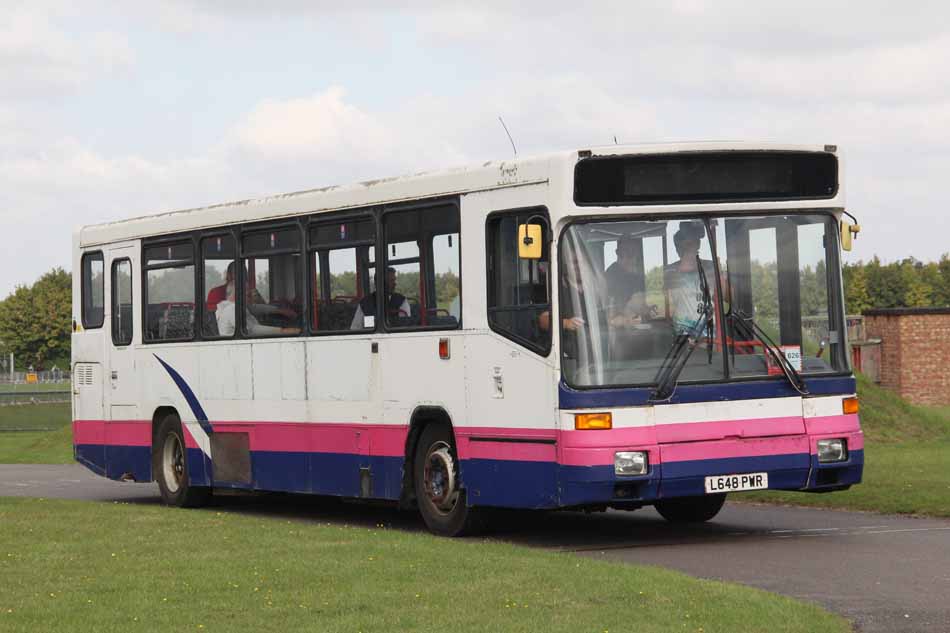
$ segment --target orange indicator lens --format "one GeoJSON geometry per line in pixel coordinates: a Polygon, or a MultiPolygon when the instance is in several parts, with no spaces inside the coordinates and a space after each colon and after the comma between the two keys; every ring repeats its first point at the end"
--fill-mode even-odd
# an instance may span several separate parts
{"type": "Polygon", "coordinates": [[[439,340],[438,348],[439,350],[439,355],[440,359],[446,360],[450,358],[450,350],[449,339],[443,338],[439,340]]]}
{"type": "Polygon", "coordinates": [[[859,411],[859,403],[857,397],[850,397],[842,400],[843,410],[843,414],[857,414],[859,411]]]}
{"type": "Polygon", "coordinates": [[[575,429],[580,430],[604,430],[612,428],[612,416],[610,412],[604,413],[588,413],[575,415],[575,429]]]}

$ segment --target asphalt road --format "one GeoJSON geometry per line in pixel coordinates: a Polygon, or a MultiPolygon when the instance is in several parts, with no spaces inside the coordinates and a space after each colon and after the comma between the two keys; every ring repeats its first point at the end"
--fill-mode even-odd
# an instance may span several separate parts
{"type": "MultiPolygon", "coordinates": [[[[700,577],[737,582],[817,603],[850,619],[861,632],[950,632],[950,521],[847,512],[729,503],[714,521],[699,526],[675,528],[662,520],[651,508],[629,513],[500,513],[496,518],[492,538],[607,560],[663,566],[700,577]]],[[[80,466],[0,465],[0,496],[26,496],[158,504],[156,485],[117,483],[93,475],[80,466]]],[[[422,530],[421,520],[412,513],[399,512],[387,505],[336,502],[319,498],[282,495],[216,498],[217,509],[268,516],[372,525],[384,523],[398,529],[422,530]]]]}

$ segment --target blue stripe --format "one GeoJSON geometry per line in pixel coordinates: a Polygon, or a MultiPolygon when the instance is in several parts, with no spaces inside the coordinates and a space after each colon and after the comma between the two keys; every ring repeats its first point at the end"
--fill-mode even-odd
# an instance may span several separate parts
{"type": "MultiPolygon", "coordinates": [[[[685,384],[678,386],[668,404],[675,404],[787,397],[799,395],[785,377],[771,379],[741,382],[693,385],[685,384]]],[[[579,390],[571,388],[562,381],[559,385],[559,408],[567,409],[599,408],[648,405],[654,389],[647,387],[591,389],[579,390]]],[[[855,394],[856,382],[853,377],[806,378],[808,390],[812,396],[847,394],[855,394]]]]}
{"type": "MultiPolygon", "coordinates": [[[[708,475],[754,472],[768,472],[770,489],[817,491],[860,483],[864,458],[861,449],[851,452],[848,462],[818,465],[814,455],[798,454],[673,462],[653,466],[649,474],[642,477],[616,477],[611,466],[562,466],[555,463],[480,459],[461,461],[461,473],[470,505],[531,509],[596,506],[628,502],[650,504],[658,499],[705,495],[704,480],[708,475]],[[818,473],[832,471],[834,476],[822,485],[818,484],[818,473]]],[[[215,486],[271,491],[361,497],[361,468],[370,468],[370,498],[395,500],[400,498],[404,461],[401,457],[374,457],[355,454],[252,451],[252,483],[213,482],[215,486]]],[[[139,480],[146,480],[151,467],[149,452],[145,447],[79,445],[74,448],[79,461],[98,474],[117,478],[129,471],[139,480]]],[[[211,486],[212,482],[201,471],[210,465],[200,449],[188,449],[189,473],[193,485],[211,486]]]]}
{"type": "Polygon", "coordinates": [[[195,394],[182,376],[174,369],[155,354],[153,354],[158,361],[165,369],[171,377],[179,389],[191,409],[193,414],[203,430],[210,436],[213,432],[213,428],[209,422],[206,414],[200,404],[195,394]]]}

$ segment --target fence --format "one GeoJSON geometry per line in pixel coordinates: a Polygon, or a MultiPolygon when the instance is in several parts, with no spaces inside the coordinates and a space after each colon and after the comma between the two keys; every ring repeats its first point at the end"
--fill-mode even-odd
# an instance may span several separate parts
{"type": "Polygon", "coordinates": [[[0,380],[0,406],[23,405],[46,403],[69,403],[71,399],[71,386],[68,375],[64,379],[61,375],[58,381],[53,381],[51,376],[37,377],[36,382],[26,382],[24,377],[21,381],[11,382],[9,374],[5,380],[0,380]]]}
{"type": "Polygon", "coordinates": [[[32,371],[17,371],[12,373],[8,371],[0,372],[0,388],[11,385],[24,385],[69,383],[71,379],[71,372],[57,369],[49,370],[30,372],[32,371]]]}

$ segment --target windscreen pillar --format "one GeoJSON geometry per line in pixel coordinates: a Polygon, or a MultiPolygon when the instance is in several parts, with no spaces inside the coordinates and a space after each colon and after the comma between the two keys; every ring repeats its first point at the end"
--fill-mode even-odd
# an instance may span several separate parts
{"type": "Polygon", "coordinates": [[[727,258],[730,286],[730,298],[732,307],[748,315],[754,315],[754,306],[752,290],[750,232],[746,220],[726,220],[726,244],[727,258]]]}
{"type": "Polygon", "coordinates": [[[780,345],[801,345],[802,341],[801,307],[798,244],[798,228],[796,224],[787,221],[778,223],[776,227],[776,239],[778,267],[778,288],[780,331],[780,345]]]}

